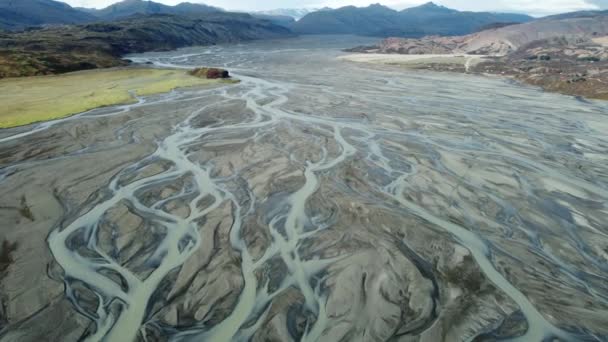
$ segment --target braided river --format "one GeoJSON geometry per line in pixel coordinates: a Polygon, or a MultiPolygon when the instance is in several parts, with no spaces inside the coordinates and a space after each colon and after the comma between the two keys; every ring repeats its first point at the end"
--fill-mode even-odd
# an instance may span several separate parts
{"type": "Polygon", "coordinates": [[[371,42],[368,38],[337,36],[298,38],[186,49],[129,56],[134,62],[174,68],[225,67],[241,83],[216,87],[182,89],[166,94],[139,98],[136,104],[101,108],[56,121],[0,131],[0,244],[13,249],[11,265],[0,280],[0,341],[547,341],[607,341],[608,333],[608,103],[548,93],[503,78],[406,70],[393,66],[362,65],[337,59],[342,49],[371,42]]]}

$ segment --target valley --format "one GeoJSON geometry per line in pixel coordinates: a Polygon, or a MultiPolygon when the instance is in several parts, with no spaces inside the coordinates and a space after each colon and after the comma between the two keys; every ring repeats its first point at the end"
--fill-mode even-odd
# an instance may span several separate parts
{"type": "Polygon", "coordinates": [[[539,342],[608,341],[608,101],[608,12],[600,1],[584,0],[565,14],[550,8],[545,0],[491,5],[468,0],[453,9],[433,2],[400,9],[377,4],[329,8],[337,3],[281,2],[286,8],[272,9],[268,3],[149,1],[140,0],[106,1],[0,0],[0,342],[77,341],[103,342],[298,341],[426,342],[497,341],[539,342]],[[527,16],[539,12],[557,14],[544,17],[527,16]]]}
{"type": "Polygon", "coordinates": [[[2,259],[0,341],[79,340],[196,341],[265,340],[331,341],[336,340],[493,340],[507,338],[523,341],[558,340],[602,341],[606,336],[606,286],[608,173],[606,161],[606,101],[584,101],[513,84],[500,79],[451,73],[397,71],[395,66],[366,67],[338,60],[344,47],[372,44],[373,39],[340,36],[312,37],[185,49],[126,56],[136,62],[190,69],[202,64],[228,68],[241,83],[208,89],[184,89],[165,94],[140,97],[137,103],[94,110],[65,119],[0,131],[0,185],[3,246],[2,259]]]}

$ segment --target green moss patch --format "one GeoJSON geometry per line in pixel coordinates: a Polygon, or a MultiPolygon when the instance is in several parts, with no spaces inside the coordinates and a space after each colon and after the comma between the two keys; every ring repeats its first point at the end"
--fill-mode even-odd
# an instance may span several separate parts
{"type": "Polygon", "coordinates": [[[36,122],[61,118],[103,106],[131,103],[135,101],[133,94],[142,96],[167,92],[177,88],[218,84],[226,81],[195,77],[183,70],[165,69],[126,68],[85,71],[52,76],[44,76],[17,78],[8,78],[0,80],[0,101],[3,105],[0,109],[0,128],[7,128],[30,124],[36,122]]]}

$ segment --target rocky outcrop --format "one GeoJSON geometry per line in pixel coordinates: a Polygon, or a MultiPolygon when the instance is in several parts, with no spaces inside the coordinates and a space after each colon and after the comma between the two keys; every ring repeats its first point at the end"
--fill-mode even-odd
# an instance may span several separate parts
{"type": "Polygon", "coordinates": [[[230,78],[229,72],[227,70],[216,68],[196,68],[189,72],[189,74],[198,77],[208,79],[223,79],[230,78]]]}
{"type": "Polygon", "coordinates": [[[401,54],[452,54],[457,47],[454,37],[427,36],[419,39],[397,38],[388,38],[379,43],[377,46],[359,47],[347,50],[345,50],[351,52],[401,54]]]}
{"type": "Polygon", "coordinates": [[[568,94],[608,100],[608,48],[588,39],[569,39],[562,38],[536,41],[522,47],[508,56],[488,60],[473,67],[472,72],[499,74],[513,77],[526,83],[539,86],[546,90],[568,94]]]}
{"type": "MultiPolygon", "coordinates": [[[[412,49],[408,50],[410,55],[406,56],[374,54],[364,55],[356,55],[373,59],[383,55],[386,64],[394,64],[410,68],[438,71],[461,72],[484,74],[493,74],[511,77],[523,82],[541,87],[548,91],[591,98],[608,100],[608,46],[601,43],[608,42],[607,37],[593,40],[585,38],[558,38],[534,41],[505,56],[487,56],[446,54],[443,62],[435,55],[430,58],[421,55],[417,60],[412,54],[412,49]],[[401,62],[399,57],[403,57],[406,62],[408,56],[417,63],[401,62]],[[454,62],[460,58],[468,59],[464,65],[454,62]]],[[[356,60],[355,56],[350,56],[351,60],[356,60]]],[[[374,51],[368,48],[367,52],[374,51]]]]}

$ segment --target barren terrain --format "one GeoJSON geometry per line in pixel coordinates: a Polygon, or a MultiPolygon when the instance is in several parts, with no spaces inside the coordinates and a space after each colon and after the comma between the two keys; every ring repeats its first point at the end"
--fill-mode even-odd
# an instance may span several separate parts
{"type": "Polygon", "coordinates": [[[0,302],[0,341],[394,341],[493,341],[506,338],[522,341],[602,341],[608,339],[608,145],[607,102],[581,100],[492,78],[461,74],[402,70],[386,65],[363,66],[336,60],[339,48],[371,43],[369,39],[305,37],[301,39],[188,49],[128,57],[135,61],[184,68],[206,65],[228,68],[242,83],[211,89],[192,89],[139,98],[139,103],[94,110],[64,119],[0,131],[0,302]]]}

